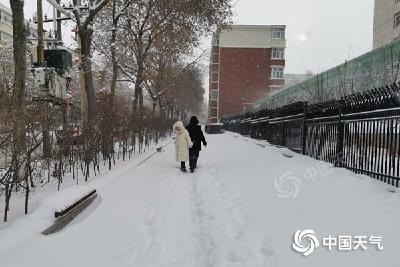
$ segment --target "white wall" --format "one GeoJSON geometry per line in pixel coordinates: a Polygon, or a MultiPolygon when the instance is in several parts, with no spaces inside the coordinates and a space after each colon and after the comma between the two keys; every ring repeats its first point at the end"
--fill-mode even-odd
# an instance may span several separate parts
{"type": "Polygon", "coordinates": [[[272,39],[272,26],[256,25],[246,26],[248,25],[234,25],[227,29],[221,30],[219,43],[220,47],[245,48],[261,48],[282,47],[286,47],[286,40],[272,39]]]}

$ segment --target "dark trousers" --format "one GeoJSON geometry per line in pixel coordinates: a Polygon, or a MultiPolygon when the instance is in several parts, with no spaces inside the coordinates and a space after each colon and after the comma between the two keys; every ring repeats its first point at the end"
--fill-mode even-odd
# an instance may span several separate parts
{"type": "Polygon", "coordinates": [[[184,169],[186,168],[185,163],[185,161],[181,161],[181,168],[184,169]]]}
{"type": "Polygon", "coordinates": [[[191,169],[195,169],[197,166],[197,161],[199,156],[199,152],[201,151],[194,149],[189,149],[189,164],[191,169]]]}

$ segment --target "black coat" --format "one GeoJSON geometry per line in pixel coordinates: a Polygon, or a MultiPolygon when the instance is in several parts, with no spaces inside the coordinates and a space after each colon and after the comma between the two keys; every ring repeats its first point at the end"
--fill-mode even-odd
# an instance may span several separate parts
{"type": "Polygon", "coordinates": [[[186,128],[189,133],[191,139],[193,143],[193,147],[190,149],[197,150],[201,151],[201,143],[203,143],[203,145],[207,145],[205,138],[200,126],[196,124],[189,124],[186,128]]]}

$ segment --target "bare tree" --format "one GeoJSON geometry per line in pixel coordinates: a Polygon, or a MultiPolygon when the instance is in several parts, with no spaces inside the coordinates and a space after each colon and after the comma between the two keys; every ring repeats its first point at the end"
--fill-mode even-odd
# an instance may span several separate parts
{"type": "Polygon", "coordinates": [[[20,178],[22,162],[19,160],[24,150],[25,144],[25,99],[26,65],[26,49],[27,37],[24,19],[24,1],[14,0],[10,0],[10,5],[12,10],[13,26],[13,45],[14,63],[16,67],[14,73],[14,86],[12,102],[12,116],[13,126],[12,151],[11,174],[10,176],[12,180],[5,182],[6,200],[6,204],[4,216],[4,221],[7,221],[7,214],[9,207],[9,202],[13,186],[17,184],[20,178]]]}
{"type": "Polygon", "coordinates": [[[84,121],[91,122],[95,118],[96,110],[96,96],[94,87],[93,83],[92,66],[91,60],[92,60],[91,48],[93,37],[93,23],[96,16],[101,10],[102,8],[106,6],[109,0],[88,0],[83,3],[79,0],[73,0],[74,7],[73,12],[77,25],[78,32],[80,40],[81,58],[81,68],[83,68],[84,74],[84,82],[86,94],[87,102],[87,110],[82,110],[84,121]],[[83,7],[82,4],[86,4],[83,7]]]}
{"type": "Polygon", "coordinates": [[[141,0],[131,5],[128,9],[129,11],[123,25],[124,29],[127,34],[124,45],[127,57],[127,61],[121,62],[123,73],[128,75],[135,82],[134,95],[133,110],[138,112],[139,118],[142,117],[143,101],[143,85],[146,79],[147,69],[151,64],[152,59],[157,58],[154,54],[166,52],[160,47],[175,47],[176,51],[169,49],[164,56],[168,55],[172,58],[190,45],[195,46],[200,36],[214,27],[225,22],[231,13],[230,6],[230,1],[193,1],[187,2],[176,0],[152,1],[154,0],[141,0]],[[133,63],[128,59],[133,58],[133,63]]]}

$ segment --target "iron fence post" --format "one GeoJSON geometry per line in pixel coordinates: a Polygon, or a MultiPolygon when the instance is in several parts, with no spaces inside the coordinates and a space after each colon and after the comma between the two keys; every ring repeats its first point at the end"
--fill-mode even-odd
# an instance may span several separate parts
{"type": "Polygon", "coordinates": [[[284,119],[282,118],[281,134],[281,146],[284,147],[286,142],[286,132],[284,119]]]}
{"type": "Polygon", "coordinates": [[[302,138],[302,154],[305,155],[306,155],[306,146],[307,130],[306,126],[307,114],[307,110],[308,102],[305,102],[304,105],[304,112],[303,121],[302,138]]]}
{"type": "Polygon", "coordinates": [[[342,165],[344,155],[343,151],[344,137],[344,124],[342,120],[342,116],[344,100],[339,100],[338,105],[339,120],[338,123],[338,135],[337,139],[336,152],[335,167],[341,167],[342,165]]]}

